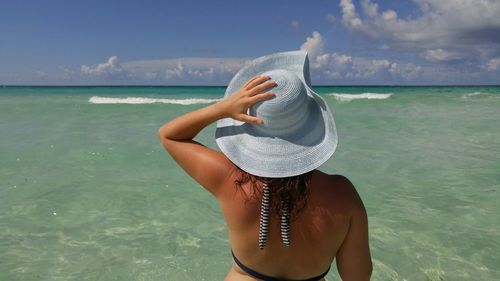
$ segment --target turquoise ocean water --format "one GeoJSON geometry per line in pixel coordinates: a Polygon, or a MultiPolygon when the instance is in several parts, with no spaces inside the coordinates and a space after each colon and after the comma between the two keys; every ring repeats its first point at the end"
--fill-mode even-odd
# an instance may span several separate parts
{"type": "MultiPolygon", "coordinates": [[[[163,123],[183,113],[194,110],[222,97],[225,87],[2,87],[0,91],[0,280],[222,280],[230,266],[231,258],[224,221],[215,199],[186,175],[164,151],[155,133],[163,123]]],[[[332,158],[320,168],[325,172],[343,174],[352,180],[364,201],[368,212],[371,250],[374,263],[373,280],[500,280],[500,87],[315,87],[333,109],[339,133],[339,148],[332,158]]],[[[215,148],[213,125],[203,131],[196,139],[215,148]]],[[[334,268],[328,275],[328,280],[340,280],[334,268]]]]}

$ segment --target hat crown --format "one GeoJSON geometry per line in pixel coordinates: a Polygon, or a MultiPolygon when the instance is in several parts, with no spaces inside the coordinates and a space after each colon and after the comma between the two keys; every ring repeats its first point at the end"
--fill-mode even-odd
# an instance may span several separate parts
{"type": "Polygon", "coordinates": [[[217,121],[216,142],[223,153],[238,167],[250,174],[263,177],[280,178],[299,175],[317,168],[331,157],[337,146],[337,134],[333,117],[330,109],[325,100],[311,89],[311,84],[309,72],[309,63],[306,51],[292,51],[272,54],[254,59],[246,64],[231,80],[226,89],[225,98],[229,98],[234,94],[253,77],[257,75],[267,75],[277,82],[277,86],[266,91],[270,90],[276,94],[274,98],[257,103],[248,110],[248,114],[262,118],[265,124],[256,125],[231,118],[224,118],[217,121]]]}
{"type": "Polygon", "coordinates": [[[257,116],[263,120],[263,124],[259,125],[254,125],[254,129],[271,136],[281,136],[289,132],[293,132],[295,128],[300,126],[306,120],[308,112],[308,97],[307,90],[302,80],[294,73],[284,69],[274,69],[261,74],[265,76],[269,76],[272,80],[276,81],[276,86],[270,90],[276,95],[272,99],[259,102],[250,108],[250,115],[257,116]]]}

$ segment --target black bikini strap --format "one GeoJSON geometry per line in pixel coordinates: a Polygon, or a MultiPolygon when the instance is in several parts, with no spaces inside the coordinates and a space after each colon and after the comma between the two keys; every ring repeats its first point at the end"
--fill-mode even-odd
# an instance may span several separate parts
{"type": "MultiPolygon", "coordinates": [[[[284,281],[283,279],[279,279],[262,274],[258,272],[247,267],[238,260],[235,256],[233,251],[231,251],[233,259],[238,266],[244,271],[250,275],[260,280],[267,281],[284,281]]],[[[325,277],[328,273],[330,269],[330,266],[325,272],[318,276],[311,278],[303,280],[293,280],[296,281],[318,281],[325,277]]]]}
{"type": "Polygon", "coordinates": [[[280,281],[280,280],[266,275],[262,274],[251,269],[247,267],[238,260],[235,256],[233,251],[231,251],[233,259],[240,268],[247,273],[252,276],[260,280],[267,281],[280,281]]]}

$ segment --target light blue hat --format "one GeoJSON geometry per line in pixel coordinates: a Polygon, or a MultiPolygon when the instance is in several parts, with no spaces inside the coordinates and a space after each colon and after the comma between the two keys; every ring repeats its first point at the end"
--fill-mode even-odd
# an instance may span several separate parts
{"type": "Polygon", "coordinates": [[[249,109],[249,115],[257,116],[263,120],[263,124],[257,125],[243,122],[230,118],[221,119],[217,122],[216,137],[216,142],[220,149],[234,164],[250,174],[263,177],[278,178],[300,175],[316,169],[330,158],[336,149],[338,141],[335,123],[330,109],[322,97],[312,91],[309,72],[309,62],[306,51],[293,51],[272,54],[258,58],[250,62],[237,73],[230,82],[223,98],[227,98],[240,89],[247,80],[257,75],[267,75],[278,84],[270,90],[276,95],[271,99],[257,103],[249,109]]]}

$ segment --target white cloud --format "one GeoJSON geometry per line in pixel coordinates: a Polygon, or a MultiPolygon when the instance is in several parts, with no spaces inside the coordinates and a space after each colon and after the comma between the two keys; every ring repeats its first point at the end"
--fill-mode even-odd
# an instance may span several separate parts
{"type": "Polygon", "coordinates": [[[178,84],[193,84],[216,85],[227,84],[231,78],[245,63],[248,60],[244,58],[185,58],[157,60],[127,61],[119,64],[117,56],[112,56],[104,63],[92,66],[82,65],[80,69],[80,75],[88,81],[94,80],[99,81],[103,80],[120,82],[139,83],[178,84]]]}
{"type": "Polygon", "coordinates": [[[107,62],[93,66],[82,65],[80,70],[83,75],[108,79],[123,79],[129,76],[127,72],[122,65],[118,63],[118,56],[111,56],[107,62]]]}
{"type": "Polygon", "coordinates": [[[388,80],[402,78],[406,80],[413,80],[418,78],[422,72],[422,68],[412,64],[406,64],[400,65],[387,59],[371,59],[360,57],[355,57],[344,54],[340,54],[336,52],[327,54],[324,50],[326,43],[322,36],[319,32],[315,31],[311,37],[307,37],[305,42],[301,45],[301,49],[307,50],[309,55],[310,65],[313,70],[312,74],[314,78],[319,80],[332,79],[345,79],[363,81],[370,81],[370,79],[375,79],[384,78],[388,80]]]}
{"type": "Polygon", "coordinates": [[[166,69],[165,74],[165,79],[169,80],[174,79],[183,79],[185,74],[184,70],[185,68],[182,62],[178,62],[176,66],[175,67],[170,69],[166,69]]]}
{"type": "Polygon", "coordinates": [[[340,55],[336,53],[333,53],[331,57],[334,63],[334,65],[344,65],[352,62],[352,57],[350,56],[344,55],[340,55]]]}
{"type": "Polygon", "coordinates": [[[352,58],[351,56],[334,53],[328,54],[330,53],[324,53],[326,54],[321,54],[316,56],[315,58],[311,59],[311,67],[314,69],[325,68],[323,67],[330,68],[334,68],[338,69],[343,67],[352,63],[352,58]]]}
{"type": "Polygon", "coordinates": [[[155,80],[157,79],[159,75],[158,73],[150,72],[145,72],[144,74],[144,78],[147,80],[155,80]]]}
{"type": "Polygon", "coordinates": [[[159,83],[176,84],[227,84],[231,78],[245,63],[248,60],[244,58],[177,58],[179,59],[149,60],[124,62],[122,65],[124,69],[134,77],[150,81],[155,81],[159,83]]]}
{"type": "Polygon", "coordinates": [[[461,53],[449,51],[439,48],[437,49],[433,49],[424,51],[424,52],[420,55],[428,61],[433,62],[450,62],[462,60],[463,56],[461,53]]]}
{"type": "Polygon", "coordinates": [[[500,1],[494,0],[413,0],[420,8],[421,15],[401,19],[394,10],[381,11],[379,5],[371,0],[361,0],[361,15],[357,12],[356,7],[352,0],[341,0],[340,5],[342,16],[342,23],[350,30],[364,35],[371,39],[382,40],[391,46],[415,51],[428,61],[435,62],[454,62],[462,60],[476,61],[479,56],[487,57],[497,53],[500,49],[500,1]]]}
{"type": "Polygon", "coordinates": [[[347,64],[352,63],[352,57],[336,53],[325,53],[324,49],[326,42],[323,37],[318,31],[314,31],[310,37],[307,37],[305,42],[301,45],[300,50],[307,50],[311,68],[315,69],[328,68],[341,68],[347,64]]]}
{"type": "Polygon", "coordinates": [[[317,56],[323,54],[323,50],[325,43],[325,41],[319,32],[315,31],[314,31],[311,37],[308,37],[305,42],[301,45],[300,49],[302,50],[306,50],[308,53],[309,57],[311,60],[315,60],[317,56]]]}
{"type": "MultiPolygon", "coordinates": [[[[500,30],[500,1],[492,0],[413,0],[421,8],[422,16],[405,19],[399,18],[396,12],[392,10],[380,12],[378,4],[369,0],[362,0],[361,5],[364,15],[363,19],[357,12],[352,0],[341,0],[340,5],[342,12],[344,25],[352,30],[366,32],[375,36],[383,36],[391,41],[402,43],[412,43],[435,40],[439,43],[453,39],[458,35],[466,35],[471,38],[475,37],[469,32],[479,32],[489,30],[500,30]]],[[[482,38],[482,34],[477,34],[476,40],[495,40],[495,38],[482,38]]]]}
{"type": "Polygon", "coordinates": [[[340,5],[342,12],[342,20],[345,25],[350,29],[356,30],[360,30],[364,25],[361,19],[357,13],[355,7],[355,6],[352,2],[352,0],[342,0],[340,1],[340,5]]]}
{"type": "Polygon", "coordinates": [[[215,71],[213,67],[209,67],[208,69],[186,68],[182,62],[178,62],[174,68],[170,68],[166,69],[165,74],[165,79],[168,80],[177,81],[187,79],[210,80],[213,78],[215,71]]]}
{"type": "Polygon", "coordinates": [[[414,81],[419,78],[424,74],[424,68],[420,66],[413,64],[409,63],[401,65],[397,63],[392,63],[389,68],[388,71],[394,76],[399,76],[404,79],[408,81],[414,81]]]}
{"type": "Polygon", "coordinates": [[[489,60],[487,64],[483,66],[483,68],[489,71],[495,71],[499,69],[500,69],[500,57],[496,58],[493,58],[489,60]]]}
{"type": "Polygon", "coordinates": [[[353,59],[353,63],[351,71],[346,73],[346,77],[348,78],[365,79],[370,78],[374,76],[383,72],[386,73],[390,70],[392,63],[388,60],[384,59],[380,60],[373,60],[362,58],[358,58],[354,60],[353,59]]]}

